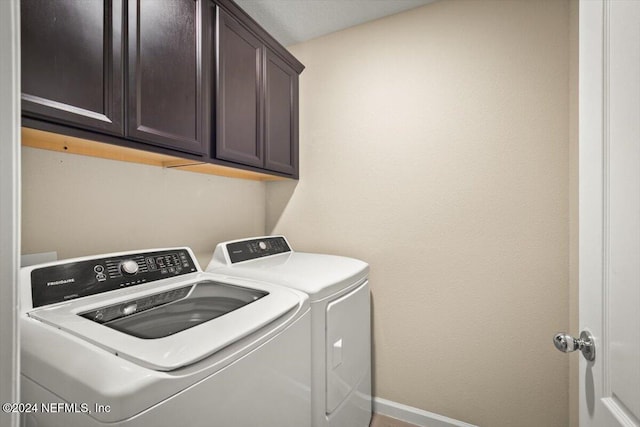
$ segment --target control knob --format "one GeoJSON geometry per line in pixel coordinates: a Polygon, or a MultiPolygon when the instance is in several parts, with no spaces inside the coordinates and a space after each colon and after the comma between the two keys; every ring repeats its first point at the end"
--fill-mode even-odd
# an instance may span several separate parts
{"type": "Polygon", "coordinates": [[[136,261],[129,259],[130,260],[126,260],[121,263],[120,268],[121,272],[126,275],[135,275],[138,271],[139,267],[136,261]]]}

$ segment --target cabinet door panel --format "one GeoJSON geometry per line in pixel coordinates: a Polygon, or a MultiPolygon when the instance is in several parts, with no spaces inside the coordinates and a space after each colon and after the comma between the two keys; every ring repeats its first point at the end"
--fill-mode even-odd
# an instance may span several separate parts
{"type": "Polygon", "coordinates": [[[50,119],[66,124],[121,135],[123,130],[122,87],[122,37],[123,13],[121,0],[89,0],[79,1],[57,0],[23,0],[21,4],[22,82],[22,106],[24,114],[32,117],[50,119]]]}
{"type": "Polygon", "coordinates": [[[202,96],[203,80],[201,38],[202,27],[201,4],[199,0],[130,0],[129,5],[129,71],[128,136],[141,141],[195,153],[204,153],[203,100],[202,96]]]}
{"type": "Polygon", "coordinates": [[[263,167],[263,155],[261,129],[261,97],[260,84],[262,43],[251,33],[223,10],[218,9],[217,30],[218,55],[216,158],[254,166],[263,167]]]}
{"type": "Polygon", "coordinates": [[[298,113],[297,101],[298,97],[298,76],[296,72],[275,54],[266,48],[264,73],[265,77],[265,168],[284,173],[295,174],[297,166],[298,130],[297,131],[298,113]]]}

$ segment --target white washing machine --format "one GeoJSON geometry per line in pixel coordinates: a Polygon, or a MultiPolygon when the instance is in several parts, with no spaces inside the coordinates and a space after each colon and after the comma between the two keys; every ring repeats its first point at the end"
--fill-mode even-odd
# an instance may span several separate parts
{"type": "Polygon", "coordinates": [[[307,294],[272,284],[202,272],[189,248],[173,248],[87,257],[28,267],[21,269],[21,381],[22,425],[38,427],[171,427],[180,426],[253,427],[310,426],[310,310],[307,294]]]}
{"type": "Polygon", "coordinates": [[[362,427],[369,426],[372,414],[371,393],[371,359],[370,294],[368,280],[369,265],[365,262],[347,257],[297,252],[293,251],[284,236],[269,236],[219,243],[206,270],[233,277],[247,278],[286,286],[307,293],[311,301],[312,426],[317,427],[362,427]]]}

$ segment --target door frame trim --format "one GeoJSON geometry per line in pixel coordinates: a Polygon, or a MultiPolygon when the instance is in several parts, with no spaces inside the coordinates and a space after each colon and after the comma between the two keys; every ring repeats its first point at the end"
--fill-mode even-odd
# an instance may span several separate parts
{"type": "MultiPolygon", "coordinates": [[[[0,133],[0,233],[3,237],[0,241],[0,322],[2,326],[0,334],[0,402],[19,402],[19,375],[20,371],[19,350],[19,319],[18,282],[20,243],[20,116],[21,112],[20,101],[20,0],[0,1],[0,29],[4,29],[0,38],[0,56],[9,60],[0,62],[0,133]]],[[[19,414],[1,411],[0,416],[0,424],[15,427],[19,425],[19,414]]]]}

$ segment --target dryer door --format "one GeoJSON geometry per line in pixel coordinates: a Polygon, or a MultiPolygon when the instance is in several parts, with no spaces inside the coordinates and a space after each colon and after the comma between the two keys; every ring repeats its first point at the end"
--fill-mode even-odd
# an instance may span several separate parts
{"type": "Polygon", "coordinates": [[[326,413],[330,414],[347,398],[358,388],[369,388],[365,390],[358,390],[364,395],[370,395],[371,352],[370,337],[370,299],[368,282],[366,280],[361,286],[327,305],[326,319],[326,352],[327,369],[326,378],[326,413]]]}

